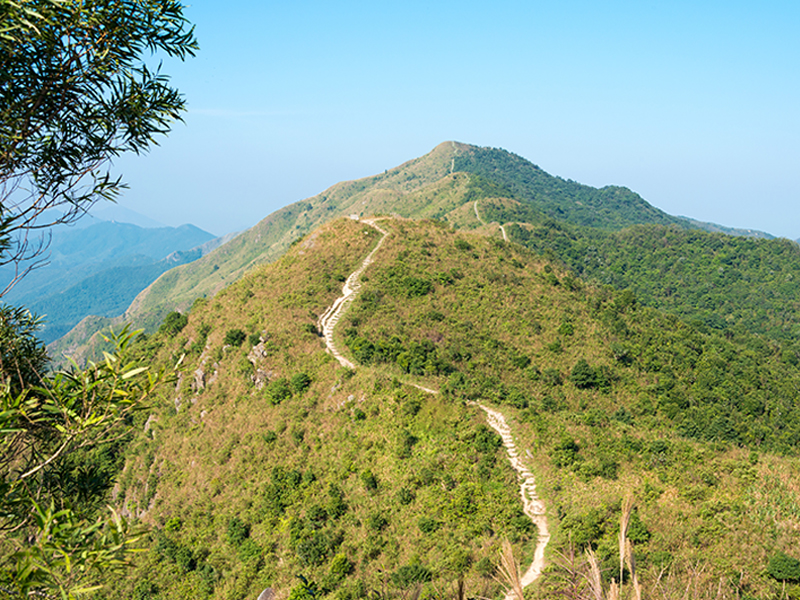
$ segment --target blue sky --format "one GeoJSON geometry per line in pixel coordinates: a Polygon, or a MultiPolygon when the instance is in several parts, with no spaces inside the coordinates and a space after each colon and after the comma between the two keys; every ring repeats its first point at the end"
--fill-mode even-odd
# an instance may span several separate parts
{"type": "Polygon", "coordinates": [[[550,173],[598,187],[610,184],[627,186],[664,211],[731,226],[755,228],[794,239],[800,237],[800,4],[796,2],[639,1],[483,2],[273,2],[200,0],[186,7],[201,46],[198,56],[184,63],[167,61],[163,67],[187,98],[189,111],[160,146],[144,157],[124,157],[117,164],[131,187],[119,203],[169,225],[191,222],[217,235],[248,227],[278,208],[317,193],[339,181],[371,175],[421,155],[446,140],[504,148],[527,158],[550,173]]]}

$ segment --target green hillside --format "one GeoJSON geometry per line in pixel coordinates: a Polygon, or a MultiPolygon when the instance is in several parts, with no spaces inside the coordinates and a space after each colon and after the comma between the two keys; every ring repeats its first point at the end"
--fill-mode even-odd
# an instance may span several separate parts
{"type": "Polygon", "coordinates": [[[609,579],[619,569],[616,533],[622,499],[631,494],[637,504],[629,534],[644,589],[673,598],[692,588],[696,597],[771,598],[800,592],[794,583],[777,580],[769,559],[798,552],[800,513],[796,507],[800,414],[793,397],[800,381],[796,349],[749,334],[730,336],[690,325],[638,303],[633,294],[584,284],[566,270],[519,245],[464,232],[433,221],[383,220],[388,236],[361,279],[362,289],[335,329],[336,343],[358,366],[345,370],[328,354],[316,328],[317,318],[340,294],[342,283],[378,241],[379,233],[367,224],[339,219],[301,239],[276,264],[259,266],[209,300],[196,303],[184,328],[143,338],[138,351],[151,364],[171,363],[185,353],[183,376],[147,411],[141,413],[113,496],[117,505],[152,528],[149,541],[131,576],[113,582],[108,597],[171,598],[254,598],[267,587],[282,597],[303,598],[300,574],[326,598],[454,597],[460,579],[468,597],[500,597],[501,588],[493,578],[501,540],[508,537],[523,564],[530,562],[538,532],[521,513],[517,479],[476,400],[502,410],[537,481],[554,537],[547,549],[548,571],[525,595],[551,599],[565,584],[558,552],[594,547],[609,579]],[[433,396],[409,385],[413,383],[441,391],[433,396]]]}
{"type": "MultiPolygon", "coordinates": [[[[240,277],[256,264],[271,262],[284,253],[293,241],[329,220],[347,215],[394,214],[406,217],[442,219],[458,227],[475,228],[481,225],[469,204],[479,199],[520,195],[528,169],[536,172],[536,184],[527,196],[541,196],[539,188],[550,190],[546,195],[549,200],[570,204],[575,186],[564,188],[562,179],[548,175],[526,161],[507,152],[446,141],[424,156],[372,177],[337,184],[314,197],[293,204],[277,211],[227,244],[192,264],[179,267],[166,273],[138,296],[118,321],[133,322],[152,331],[171,309],[187,310],[196,297],[209,297],[240,277]],[[484,174],[486,164],[494,165],[490,178],[484,174]]],[[[583,186],[577,186],[586,194],[604,197],[608,193],[583,186]]],[[[52,346],[51,353],[59,357],[67,347],[64,342],[52,346]]],[[[529,205],[528,211],[546,216],[546,211],[529,205]]],[[[660,211],[643,212],[638,222],[647,222],[645,213],[659,216],[660,211]]]]}
{"type": "MultiPolygon", "coordinates": [[[[641,302],[730,335],[742,333],[759,333],[770,338],[797,341],[800,337],[800,244],[784,239],[761,239],[661,226],[643,225],[610,232],[549,221],[538,225],[516,223],[505,226],[510,239],[563,264],[583,279],[621,289],[632,289],[641,302]]],[[[489,219],[515,216],[503,206],[487,202],[480,206],[489,219]]]]}
{"type": "MultiPolygon", "coordinates": [[[[508,224],[507,232],[513,230],[516,240],[551,254],[567,251],[564,261],[579,274],[603,282],[636,289],[643,302],[706,321],[721,317],[711,314],[716,308],[697,287],[691,293],[662,296],[670,290],[648,289],[663,282],[648,283],[649,273],[636,271],[638,260],[625,260],[625,269],[612,282],[604,265],[619,261],[619,254],[635,255],[639,247],[629,244],[622,229],[643,224],[691,230],[709,229],[714,226],[664,214],[628,189],[617,187],[594,188],[547,174],[529,161],[503,150],[445,142],[426,155],[372,177],[337,184],[318,195],[280,209],[238,237],[199,260],[168,271],[138,295],[115,323],[131,322],[152,332],[171,310],[187,311],[197,297],[210,297],[245,274],[256,265],[274,261],[285,252],[295,240],[331,219],[352,215],[392,214],[408,218],[429,218],[443,221],[458,229],[474,230],[487,235],[501,236],[500,224],[508,224]],[[555,235],[545,234],[545,240],[532,242],[528,227],[513,227],[515,223],[545,231],[553,228],[566,233],[555,235]],[[580,253],[597,254],[596,268],[587,268],[581,261],[580,253]]],[[[746,296],[738,290],[721,318],[745,321],[744,313],[753,310],[753,294],[746,296]]],[[[758,331],[771,335],[794,328],[795,310],[784,311],[758,331]]],[[[85,355],[87,340],[74,333],[51,346],[51,353],[59,361],[68,348],[80,347],[85,355]]],[[[705,265],[691,266],[697,277],[706,276],[705,265]]],[[[778,292],[772,313],[788,294],[778,292]]],[[[683,285],[681,278],[669,278],[672,287],[683,285]]],[[[662,272],[675,269],[665,262],[658,267],[662,272]]],[[[788,263],[780,264],[782,273],[793,267],[788,263]]],[[[769,294],[779,282],[768,281],[769,294]]]]}

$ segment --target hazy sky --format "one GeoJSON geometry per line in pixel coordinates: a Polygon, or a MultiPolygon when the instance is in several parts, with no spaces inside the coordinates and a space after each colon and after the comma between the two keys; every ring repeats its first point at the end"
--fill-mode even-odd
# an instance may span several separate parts
{"type": "Polygon", "coordinates": [[[664,211],[731,226],[759,229],[794,239],[800,237],[800,2],[793,1],[587,1],[401,2],[231,1],[198,0],[186,8],[202,48],[197,57],[184,63],[169,61],[163,66],[188,99],[189,113],[160,146],[144,158],[124,158],[117,162],[131,188],[119,203],[169,225],[191,222],[217,235],[248,227],[278,208],[317,193],[339,181],[372,175],[423,154],[444,140],[505,148],[560,176],[598,187],[610,184],[627,186],[664,211]]]}

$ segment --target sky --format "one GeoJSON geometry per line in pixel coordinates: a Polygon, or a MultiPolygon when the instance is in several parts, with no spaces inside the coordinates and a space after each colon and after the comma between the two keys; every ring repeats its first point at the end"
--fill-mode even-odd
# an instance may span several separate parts
{"type": "Polygon", "coordinates": [[[757,229],[792,239],[800,238],[800,5],[797,1],[680,0],[592,1],[414,1],[397,2],[198,0],[184,8],[201,46],[197,57],[183,62],[165,59],[163,69],[186,97],[188,113],[148,155],[118,159],[116,166],[131,187],[118,203],[170,226],[189,222],[217,235],[248,228],[278,208],[316,194],[339,181],[369,176],[424,154],[446,140],[505,149],[522,156],[552,174],[594,186],[625,185],[665,212],[734,227],[757,229]]]}

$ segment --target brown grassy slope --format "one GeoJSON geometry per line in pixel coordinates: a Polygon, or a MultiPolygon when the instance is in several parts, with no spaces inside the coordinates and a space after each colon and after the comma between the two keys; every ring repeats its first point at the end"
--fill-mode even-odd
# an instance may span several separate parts
{"type": "Polygon", "coordinates": [[[502,536],[511,536],[520,555],[532,552],[532,531],[520,511],[513,471],[497,450],[487,453],[476,449],[475,440],[483,421],[480,411],[412,390],[369,368],[347,373],[325,352],[320,338],[308,329],[338,294],[345,275],[352,271],[378,238],[372,227],[341,219],[307,236],[276,264],[260,267],[191,312],[189,324],[178,337],[160,350],[160,360],[172,360],[192,346],[210,326],[203,351],[187,356],[185,375],[154,413],[158,423],[135,443],[117,494],[129,510],[147,508],[142,520],[159,530],[172,522],[164,536],[197,554],[200,566],[183,573],[163,552],[164,542],[155,542],[132,579],[118,584],[118,592],[125,595],[147,578],[167,596],[230,598],[253,596],[269,584],[285,592],[296,584],[295,574],[302,573],[341,597],[361,597],[365,590],[396,586],[390,576],[404,566],[419,564],[431,572],[435,585],[448,585],[464,573],[471,589],[479,593],[495,587],[482,565],[492,560],[502,536]],[[318,562],[306,560],[293,539],[296,523],[308,523],[312,509],[329,506],[331,485],[341,489],[348,510],[307,536],[339,536],[341,541],[318,562]],[[262,389],[253,384],[248,341],[240,348],[224,348],[225,334],[235,328],[267,339],[254,366],[269,379],[262,389]],[[270,508],[274,467],[305,474],[293,490],[293,502],[279,513],[270,508]],[[246,560],[226,539],[227,522],[234,516],[250,525],[250,539],[258,548],[255,562],[246,560]],[[311,377],[310,387],[273,406],[269,399],[270,383],[303,372],[311,377]],[[331,563],[337,553],[351,561],[354,571],[340,582],[330,579],[331,563]],[[206,565],[220,575],[212,588],[203,587],[206,565]],[[363,481],[368,470],[377,478],[377,489],[370,491],[363,481]],[[398,499],[403,488],[413,496],[408,503],[398,499]],[[418,525],[424,517],[433,522],[426,532],[418,525]],[[205,386],[197,390],[198,369],[202,370],[205,386]],[[408,448],[405,432],[416,440],[408,448]]]}
{"type": "MultiPolygon", "coordinates": [[[[673,568],[677,587],[691,579],[693,569],[702,567],[705,583],[723,588],[727,597],[745,594],[770,598],[779,585],[764,574],[769,559],[778,550],[790,552],[800,541],[800,515],[792,481],[798,474],[798,460],[717,444],[700,443],[681,438],[659,402],[664,402],[661,379],[674,376],[692,391],[695,376],[706,377],[708,372],[677,366],[693,363],[682,356],[693,346],[698,354],[696,369],[715,359],[717,341],[674,319],[627,303],[625,294],[587,288],[515,245],[460,234],[432,224],[397,222],[385,224],[393,233],[377,257],[359,298],[339,326],[341,344],[348,334],[379,343],[399,339],[403,347],[430,342],[456,372],[436,374],[435,367],[414,377],[428,386],[448,389],[455,398],[488,398],[503,404],[516,421],[514,429],[534,455],[533,463],[557,533],[555,548],[569,540],[598,547],[609,573],[613,573],[619,503],[630,492],[639,501],[638,515],[646,530],[635,544],[644,579],[652,585],[662,568],[673,568]],[[569,376],[580,359],[608,370],[609,389],[580,389],[569,376]],[[408,297],[407,277],[424,278],[434,283],[431,293],[418,297],[408,297]],[[676,366],[674,375],[660,374],[647,366],[657,352],[676,366]],[[575,463],[557,466],[557,457],[565,439],[576,443],[575,463]],[[636,348],[636,360],[628,366],[614,358],[620,344],[636,348]]],[[[785,368],[778,355],[763,365],[762,386],[784,393],[778,383],[785,368]]],[[[393,376],[407,377],[401,365],[377,362],[374,367],[393,376]]],[[[751,352],[744,346],[727,345],[728,352],[751,352]]]]}

